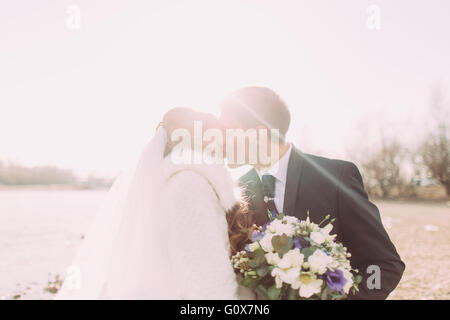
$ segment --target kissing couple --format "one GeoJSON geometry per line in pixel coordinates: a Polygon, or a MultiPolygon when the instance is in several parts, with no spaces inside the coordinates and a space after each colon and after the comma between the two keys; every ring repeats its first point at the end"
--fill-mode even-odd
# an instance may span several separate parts
{"type": "Polygon", "coordinates": [[[357,293],[348,295],[348,299],[385,299],[400,281],[405,267],[382,224],[378,208],[368,200],[358,168],[351,162],[324,158],[304,153],[285,139],[291,120],[289,108],[276,92],[266,87],[247,87],[236,90],[222,101],[220,118],[185,108],[174,108],[165,114],[155,135],[148,144],[133,169],[117,178],[92,224],[72,265],[68,267],[66,278],[56,299],[257,299],[254,291],[240,286],[229,257],[243,250],[248,242],[249,232],[254,224],[261,226],[269,221],[268,213],[279,213],[305,220],[308,212],[310,221],[319,222],[329,215],[335,219],[333,232],[351,253],[351,265],[360,272],[363,278],[357,293]],[[368,266],[376,266],[380,272],[379,286],[367,286],[368,266]],[[249,171],[234,182],[228,168],[250,165],[249,171]]]}

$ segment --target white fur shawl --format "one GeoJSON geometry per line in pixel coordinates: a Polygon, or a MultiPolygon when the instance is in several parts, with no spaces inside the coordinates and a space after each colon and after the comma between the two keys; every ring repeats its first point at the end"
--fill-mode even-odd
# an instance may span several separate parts
{"type": "Polygon", "coordinates": [[[236,299],[238,287],[236,279],[229,257],[229,251],[228,228],[225,213],[236,204],[234,189],[235,185],[230,175],[225,167],[217,165],[177,165],[171,162],[170,156],[165,159],[163,168],[166,181],[161,194],[164,205],[163,214],[167,215],[169,235],[168,247],[172,274],[175,278],[176,288],[176,296],[182,299],[236,299]]]}

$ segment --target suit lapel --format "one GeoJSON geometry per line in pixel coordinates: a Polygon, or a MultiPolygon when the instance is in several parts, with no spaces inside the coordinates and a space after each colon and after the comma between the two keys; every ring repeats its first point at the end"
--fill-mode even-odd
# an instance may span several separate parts
{"type": "Polygon", "coordinates": [[[287,179],[285,189],[284,207],[283,210],[286,215],[290,215],[295,216],[295,207],[299,189],[300,185],[302,171],[303,161],[303,157],[301,151],[293,146],[292,150],[288,164],[287,179]]]}

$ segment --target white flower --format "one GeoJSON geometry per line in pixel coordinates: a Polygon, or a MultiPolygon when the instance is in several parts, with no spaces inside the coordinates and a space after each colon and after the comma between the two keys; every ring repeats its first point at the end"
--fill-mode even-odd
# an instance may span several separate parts
{"type": "Polygon", "coordinates": [[[304,255],[299,252],[301,251],[297,248],[293,249],[291,249],[291,250],[284,254],[281,260],[278,264],[279,269],[280,268],[285,269],[296,267],[301,267],[303,263],[304,259],[304,255]]]}
{"type": "Polygon", "coordinates": [[[260,248],[260,244],[258,242],[254,242],[250,244],[249,245],[249,249],[251,252],[255,251],[260,248]]]}
{"type": "Polygon", "coordinates": [[[294,226],[290,223],[285,223],[284,224],[282,220],[274,220],[267,228],[270,232],[276,235],[280,235],[285,234],[288,236],[290,236],[294,235],[295,231],[295,230],[294,226]]]}
{"type": "Polygon", "coordinates": [[[287,283],[292,285],[298,278],[300,273],[300,269],[301,268],[297,267],[295,268],[285,269],[277,268],[273,269],[271,273],[271,275],[275,278],[276,286],[277,288],[281,288],[283,282],[287,283]]]}
{"type": "Polygon", "coordinates": [[[309,223],[309,229],[312,231],[320,231],[320,228],[317,224],[313,223],[309,223]]]}
{"type": "Polygon", "coordinates": [[[289,284],[293,284],[298,278],[300,274],[301,268],[304,258],[303,254],[300,253],[300,250],[296,248],[291,250],[284,254],[280,260],[278,253],[269,253],[265,255],[266,259],[270,264],[278,266],[274,269],[273,269],[271,274],[275,279],[277,289],[282,287],[283,282],[289,284]]]}
{"type": "Polygon", "coordinates": [[[329,268],[333,269],[337,269],[340,265],[339,261],[338,261],[334,259],[333,259],[328,266],[329,268]]]}
{"type": "Polygon", "coordinates": [[[326,253],[321,250],[318,249],[314,251],[314,252],[308,259],[308,261],[310,265],[310,270],[315,273],[320,274],[320,275],[325,273],[327,269],[327,266],[333,261],[332,257],[328,256],[326,253]]]}
{"type": "Polygon", "coordinates": [[[267,252],[273,252],[274,250],[272,243],[272,239],[274,235],[275,234],[266,233],[263,238],[259,241],[259,243],[264,251],[267,252]]]}
{"type": "Polygon", "coordinates": [[[281,260],[278,254],[279,253],[270,252],[268,253],[266,253],[265,256],[267,263],[271,265],[277,265],[281,260]]]}
{"type": "Polygon", "coordinates": [[[344,277],[347,281],[344,286],[343,289],[343,290],[347,295],[353,284],[353,276],[351,272],[346,269],[342,269],[344,277]]]}
{"type": "Polygon", "coordinates": [[[318,244],[322,244],[326,239],[325,235],[321,232],[313,231],[310,235],[311,240],[318,244]]]}
{"type": "Polygon", "coordinates": [[[333,243],[333,242],[337,236],[338,235],[334,234],[332,235],[327,235],[326,237],[326,241],[328,244],[333,243]]]}
{"type": "Polygon", "coordinates": [[[281,287],[282,289],[283,282],[277,272],[273,272],[276,270],[280,270],[278,269],[274,269],[271,274],[274,277],[276,285],[276,288],[280,289],[281,287]]]}
{"type": "Polygon", "coordinates": [[[328,224],[324,227],[322,228],[322,232],[326,234],[329,234],[333,228],[333,225],[330,223],[328,224]]]}
{"type": "Polygon", "coordinates": [[[298,224],[299,220],[297,217],[291,216],[284,216],[282,220],[288,223],[289,224],[298,224]]]}
{"type": "Polygon", "coordinates": [[[297,279],[291,286],[294,290],[299,289],[299,293],[300,297],[306,298],[310,298],[312,295],[320,293],[323,282],[323,280],[319,279],[315,279],[310,275],[305,273],[305,274],[300,275],[297,279]]]}

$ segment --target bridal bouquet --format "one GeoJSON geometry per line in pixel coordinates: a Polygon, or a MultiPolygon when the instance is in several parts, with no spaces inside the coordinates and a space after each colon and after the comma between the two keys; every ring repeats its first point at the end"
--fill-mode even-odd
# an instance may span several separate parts
{"type": "Polygon", "coordinates": [[[354,294],[358,289],[358,285],[362,278],[351,268],[349,260],[351,255],[343,245],[335,240],[336,235],[330,235],[334,221],[328,215],[319,225],[310,221],[309,214],[304,222],[295,217],[280,214],[264,227],[253,226],[250,238],[251,243],[247,244],[245,250],[238,253],[232,257],[232,263],[235,269],[241,276],[241,285],[254,289],[259,299],[274,300],[287,299],[291,300],[306,299],[338,300],[346,298],[351,289],[354,294]]]}

